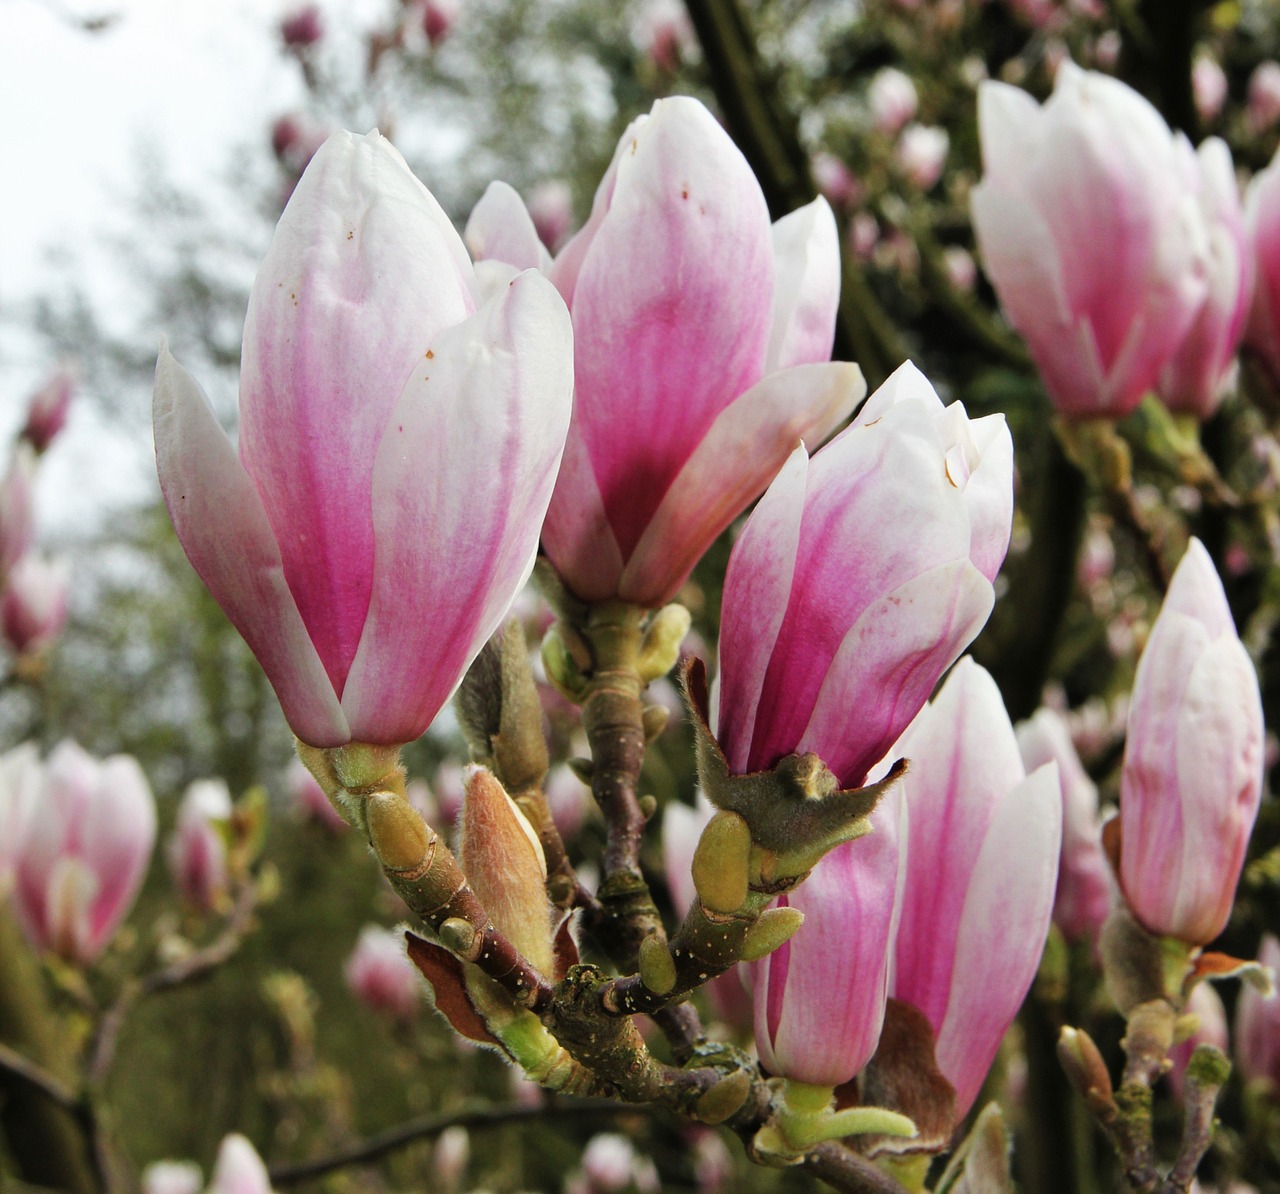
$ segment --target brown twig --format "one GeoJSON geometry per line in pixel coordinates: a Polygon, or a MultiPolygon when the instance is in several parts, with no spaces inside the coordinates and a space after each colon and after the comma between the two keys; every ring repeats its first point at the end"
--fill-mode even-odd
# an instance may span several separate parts
{"type": "Polygon", "coordinates": [[[61,1108],[74,1114],[78,1111],[81,1100],[76,1094],[40,1066],[17,1051],[0,1042],[0,1069],[24,1081],[61,1108]]]}

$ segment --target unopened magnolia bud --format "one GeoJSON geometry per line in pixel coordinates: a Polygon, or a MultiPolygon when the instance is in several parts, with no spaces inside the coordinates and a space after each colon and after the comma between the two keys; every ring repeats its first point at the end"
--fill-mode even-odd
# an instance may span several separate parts
{"type": "Polygon", "coordinates": [[[499,931],[544,975],[554,974],[550,905],[546,892],[547,869],[542,846],[531,825],[494,776],[482,767],[469,768],[459,839],[460,860],[471,887],[499,931]]]}
{"type": "Polygon", "coordinates": [[[791,906],[768,908],[747,932],[741,951],[742,960],[748,962],[757,961],[771,953],[790,939],[804,922],[804,913],[798,908],[791,906]]]}
{"type": "Polygon", "coordinates": [[[1096,1045],[1085,1031],[1067,1026],[1063,1027],[1057,1047],[1058,1057],[1071,1083],[1086,1100],[1093,1102],[1100,1100],[1107,1102],[1111,1101],[1113,1092],[1112,1082],[1106,1065],[1096,1045]]]}
{"type": "Polygon", "coordinates": [[[449,917],[441,923],[438,933],[442,943],[456,955],[472,961],[477,951],[478,930],[466,920],[458,917],[449,917]]]}
{"type": "Polygon", "coordinates": [[[643,708],[642,719],[644,728],[646,743],[651,743],[658,738],[667,727],[670,717],[670,712],[666,707],[659,705],[650,705],[643,708]]]}
{"type": "Polygon", "coordinates": [[[745,819],[736,813],[721,810],[715,814],[704,829],[694,854],[691,866],[694,885],[703,904],[710,911],[725,914],[735,911],[746,901],[748,890],[748,868],[751,845],[750,829],[745,819]]]}
{"type": "Polygon", "coordinates": [[[751,1089],[751,1080],[745,1071],[737,1070],[721,1079],[708,1089],[698,1100],[695,1111],[698,1119],[707,1124],[719,1124],[728,1119],[742,1107],[751,1089]]]}
{"type": "Polygon", "coordinates": [[[637,803],[638,809],[646,822],[653,816],[657,809],[657,798],[651,794],[644,794],[639,797],[637,803]]]}
{"type": "Polygon", "coordinates": [[[423,870],[429,865],[436,837],[419,814],[404,797],[378,791],[367,799],[366,812],[370,841],[379,860],[389,870],[400,872],[423,870]]]}
{"type": "Polygon", "coordinates": [[[548,681],[563,695],[571,701],[580,702],[585,694],[587,682],[582,670],[583,666],[575,656],[573,648],[577,646],[589,656],[589,652],[578,633],[559,621],[547,631],[541,643],[541,654],[548,681]]]}
{"type": "Polygon", "coordinates": [[[647,682],[667,674],[679,660],[680,647],[690,628],[692,616],[684,606],[674,603],[663,607],[654,615],[645,632],[637,667],[642,678],[647,682]]]}
{"type": "Polygon", "coordinates": [[[642,941],[639,948],[638,967],[641,980],[648,989],[659,995],[665,995],[675,988],[676,980],[676,973],[673,959],[665,943],[658,936],[649,936],[642,941]]]}

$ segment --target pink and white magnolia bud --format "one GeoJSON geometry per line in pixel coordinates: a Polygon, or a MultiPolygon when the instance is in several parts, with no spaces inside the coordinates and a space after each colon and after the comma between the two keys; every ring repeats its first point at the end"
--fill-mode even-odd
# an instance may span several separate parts
{"type": "Polygon", "coordinates": [[[571,188],[565,180],[557,178],[542,181],[534,186],[530,193],[528,211],[539,238],[548,250],[554,253],[562,246],[573,227],[573,202],[571,188]]]}
{"type": "Polygon", "coordinates": [[[911,832],[890,996],[913,1004],[929,1019],[935,1034],[938,1067],[955,1088],[957,1121],[968,1111],[1037,970],[1052,914],[1062,831],[1062,800],[1055,766],[1049,763],[1027,777],[999,690],[988,673],[967,657],[956,666],[934,700],[925,708],[889,754],[912,760],[903,782],[911,832]]]}
{"type": "Polygon", "coordinates": [[[626,1190],[635,1190],[639,1194],[658,1194],[660,1184],[651,1160],[638,1154],[629,1139],[617,1133],[599,1133],[591,1139],[584,1150],[582,1160],[582,1173],[588,1194],[618,1194],[626,1190]]]}
{"type": "Polygon", "coordinates": [[[1094,43],[1094,62],[1100,69],[1110,72],[1114,72],[1119,64],[1121,54],[1123,47],[1123,40],[1118,30],[1114,29],[1107,29],[1100,33],[1094,43]]]}
{"type": "Polygon", "coordinates": [[[532,826],[491,772],[474,766],[467,769],[466,793],[459,833],[459,860],[473,890],[494,924],[544,976],[554,975],[552,913],[545,889],[547,871],[544,850],[532,826]]]}
{"type": "Polygon", "coordinates": [[[207,1194],[271,1194],[270,1180],[265,1165],[252,1145],[244,1136],[234,1134],[226,1136],[220,1145],[207,1194]]]}
{"type": "Polygon", "coordinates": [[[1269,164],[1251,180],[1246,194],[1245,223],[1248,249],[1247,254],[1254,271],[1254,285],[1244,340],[1262,359],[1276,382],[1280,384],[1280,151],[1269,164]]]}
{"type": "Polygon", "coordinates": [[[263,665],[297,737],[314,746],[411,742],[428,727],[530,573],[568,422],[572,387],[571,328],[564,304],[543,276],[527,271],[477,309],[475,274],[465,248],[440,207],[385,138],[337,133],[326,142],[301,179],[281,219],[251,295],[244,336],[238,456],[198,386],[163,348],[155,376],[154,423],[161,488],[188,558],[263,665]]]}
{"type": "Polygon", "coordinates": [[[644,0],[633,27],[632,39],[637,49],[649,59],[658,70],[666,74],[673,74],[694,55],[698,47],[697,38],[686,8],[680,0],[644,0]]]}
{"type": "Polygon", "coordinates": [[[972,254],[962,247],[952,245],[943,250],[943,265],[950,283],[956,290],[967,293],[972,291],[977,281],[977,267],[972,254]]]}
{"type": "Polygon", "coordinates": [[[422,22],[423,30],[431,46],[436,47],[444,41],[452,31],[460,15],[461,9],[460,0],[426,0],[423,9],[422,22]]]}
{"type": "Polygon", "coordinates": [[[1222,140],[1211,137],[1200,146],[1197,157],[1200,175],[1198,196],[1207,237],[1207,293],[1184,339],[1161,374],[1157,388],[1161,398],[1170,409],[1190,414],[1203,421],[1215,412],[1235,373],[1235,357],[1244,329],[1252,287],[1247,233],[1230,152],[1222,140]]]}
{"type": "Polygon", "coordinates": [[[301,174],[330,135],[328,129],[305,115],[291,113],[280,116],[272,125],[271,136],[273,152],[282,165],[295,174],[301,174]]]}
{"type": "Polygon", "coordinates": [[[946,163],[950,145],[949,136],[945,129],[919,124],[911,124],[903,130],[895,151],[898,168],[910,183],[922,190],[929,190],[940,178],[946,163]]]}
{"type": "Polygon", "coordinates": [[[313,775],[298,759],[294,757],[288,766],[285,776],[285,784],[290,801],[304,819],[315,822],[334,832],[343,832],[350,827],[313,775]]]}
{"type": "Polygon", "coordinates": [[[815,752],[846,788],[859,786],[926,701],[935,683],[983,627],[994,602],[993,582],[1008,548],[1012,515],[1012,445],[1002,415],[970,420],[959,402],[945,408],[927,379],[908,362],[872,395],[852,424],[810,460],[802,447],[793,454],[748,521],[731,554],[724,586],[720,646],[721,673],[718,736],[731,769],[739,775],[770,768],[789,753],[815,752]]]}
{"type": "Polygon", "coordinates": [[[0,581],[4,578],[19,558],[28,551],[34,539],[35,528],[33,495],[35,475],[36,457],[33,447],[27,441],[19,441],[13,452],[7,472],[0,482],[0,581]]]}
{"type": "Polygon", "coordinates": [[[840,846],[823,858],[800,887],[777,900],[777,906],[798,908],[806,919],[793,937],[751,968],[755,1011],[755,1040],[762,1064],[771,1074],[830,1088],[850,1081],[873,1055],[883,1026],[905,870],[907,812],[900,788],[892,790],[871,815],[872,834],[840,846]]]}
{"type": "MultiPolygon", "coordinates": [[[[1273,1092],[1280,1092],[1280,995],[1264,996],[1251,985],[1245,983],[1236,1008],[1234,1027],[1234,1055],[1241,1073],[1246,1081],[1267,1084],[1273,1092]]],[[[1269,933],[1262,938],[1258,961],[1280,975],[1280,939],[1269,933]]]]}
{"type": "Polygon", "coordinates": [[[1186,1067],[1196,1047],[1202,1044],[1212,1045],[1226,1053],[1229,1048],[1228,1026],[1223,1002],[1210,982],[1201,980],[1192,990],[1184,1010],[1198,1017],[1198,1025],[1187,1039],[1171,1048],[1168,1055],[1172,1066],[1168,1073],[1170,1083],[1179,1099],[1183,1098],[1183,1080],[1186,1067]]]}
{"type": "Polygon", "coordinates": [[[38,749],[34,743],[26,742],[0,756],[0,902],[6,897],[14,882],[14,868],[22,850],[34,814],[40,800],[43,776],[38,749]]]}
{"type": "Polygon", "coordinates": [[[348,988],[365,1006],[396,1019],[407,1020],[415,1015],[421,1003],[421,993],[418,972],[406,953],[403,933],[376,925],[366,925],[360,932],[357,943],[343,970],[348,988]]]}
{"type": "Polygon", "coordinates": [[[849,247],[855,256],[864,260],[870,258],[876,248],[880,238],[880,229],[876,218],[872,213],[863,211],[855,214],[850,223],[848,234],[849,247]]]}
{"type": "Polygon", "coordinates": [[[1203,123],[1210,124],[1218,118],[1222,111],[1228,96],[1228,81],[1221,65],[1212,57],[1207,54],[1198,54],[1194,60],[1191,75],[1193,99],[1198,116],[1203,123]]]}
{"type": "Polygon", "coordinates": [[[1200,946],[1214,939],[1226,925],[1262,791],[1264,728],[1257,673],[1237,634],[1222,586],[1206,549],[1193,538],[1174,575],[1138,665],[1129,712],[1121,785],[1119,880],[1129,908],[1149,931],[1200,946]]]}
{"type": "Polygon", "coordinates": [[[1250,127],[1256,133],[1264,132],[1280,121],[1280,64],[1272,59],[1261,63],[1255,68],[1248,82],[1247,97],[1247,108],[1250,127]]]}
{"type": "Polygon", "coordinates": [[[1184,137],[1173,135],[1150,103],[1118,80],[1065,63],[1054,92],[1043,108],[1021,89],[990,81],[979,88],[979,127],[985,176],[972,195],[972,218],[985,266],[1011,324],[1024,336],[1057,411],[1071,417],[1122,417],[1136,406],[1180,346],[1208,292],[1209,239],[1200,203],[1201,175],[1194,152],[1184,137]]]}
{"type": "Polygon", "coordinates": [[[810,168],[816,188],[836,211],[846,211],[856,206],[862,197],[863,188],[847,165],[839,158],[829,152],[819,152],[811,159],[810,168]]]}
{"type": "Polygon", "coordinates": [[[914,118],[918,110],[918,97],[916,87],[910,76],[895,67],[884,67],[877,71],[868,85],[867,100],[872,122],[876,129],[891,136],[895,134],[914,118]]]}
{"type": "Polygon", "coordinates": [[[280,33],[283,44],[288,48],[301,49],[308,47],[318,42],[323,38],[325,31],[323,16],[318,5],[308,4],[287,15],[280,23],[280,33]]]}
{"type": "Polygon", "coordinates": [[[232,813],[231,795],[225,781],[219,779],[198,780],[188,786],[179,810],[176,826],[166,848],[166,860],[175,885],[184,901],[203,912],[213,910],[226,894],[228,883],[226,840],[218,825],[228,821],[232,813]]]}
{"type": "Polygon", "coordinates": [[[1041,708],[1030,720],[1017,726],[1017,740],[1024,766],[1029,774],[1050,761],[1057,764],[1062,806],[1062,831],[1061,852],[1052,920],[1069,939],[1094,941],[1111,910],[1113,879],[1102,844],[1098,792],[1082,766],[1064,719],[1050,708],[1041,708]]]}
{"type": "Polygon", "coordinates": [[[167,1160],[152,1163],[142,1172],[141,1179],[142,1194],[200,1194],[204,1187],[203,1177],[199,1166],[193,1162],[167,1160]]]}
{"type": "Polygon", "coordinates": [[[454,1125],[444,1130],[440,1135],[432,1151],[431,1166],[434,1191],[448,1192],[460,1189],[469,1163],[471,1154],[469,1133],[465,1127],[454,1125]]]}
{"type": "Polygon", "coordinates": [[[70,569],[69,563],[63,559],[51,560],[34,552],[27,552],[11,567],[0,598],[0,623],[6,640],[17,654],[39,652],[58,636],[66,622],[70,569]]]}
{"type": "MultiPolygon", "coordinates": [[[[821,199],[771,225],[763,194],[742,153],[704,106],[687,96],[662,100],[627,129],[596,195],[590,219],[557,256],[550,273],[573,313],[575,362],[573,420],[543,533],[544,550],[568,587],[587,602],[614,598],[653,607],[669,602],[714,538],[760,493],[801,438],[818,442],[852,410],[864,388],[856,366],[830,362],[839,285],[838,237],[830,207],[821,199]]],[[[467,234],[491,237],[474,215],[467,234]]]]}
{"type": "Polygon", "coordinates": [[[58,368],[29,399],[27,415],[21,434],[38,452],[43,452],[65,426],[78,382],[78,372],[73,366],[63,365],[58,368]]]}
{"type": "Polygon", "coordinates": [[[15,865],[15,908],[20,924],[33,944],[80,965],[89,964],[98,957],[130,909],[146,870],[155,838],[156,818],[153,796],[137,761],[121,754],[99,762],[68,739],[54,748],[45,766],[39,804],[32,813],[15,865]]]}

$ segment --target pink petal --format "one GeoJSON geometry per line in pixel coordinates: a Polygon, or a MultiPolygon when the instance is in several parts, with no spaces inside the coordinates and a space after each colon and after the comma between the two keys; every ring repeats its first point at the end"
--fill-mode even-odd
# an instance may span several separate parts
{"type": "Polygon", "coordinates": [[[364,742],[411,742],[426,729],[480,648],[496,628],[530,572],[569,422],[572,387],[571,327],[566,309],[549,281],[528,270],[464,324],[441,332],[404,388],[378,452],[374,469],[373,508],[377,548],[368,621],[342,700],[355,737],[364,742]]]}
{"type": "Polygon", "coordinates": [[[256,486],[279,545],[289,586],[335,689],[341,693],[367,614],[374,552],[371,494],[374,454],[400,392],[433,335],[472,314],[475,279],[463,245],[437,204],[385,138],[337,133],[316,154],[290,200],[254,284],[246,320],[241,383],[241,457],[256,486]]]}
{"type": "Polygon", "coordinates": [[[826,361],[831,356],[841,283],[839,235],[831,208],[822,197],[784,217],[773,224],[773,245],[776,273],[773,301],[772,328],[765,360],[766,373],[797,364],[826,361]]]}
{"type": "Polygon", "coordinates": [[[463,235],[466,245],[475,261],[494,260],[506,263],[521,271],[531,268],[547,271],[551,263],[550,256],[538,235],[532,219],[518,193],[506,182],[492,181],[470,215],[463,235]]]}
{"type": "Polygon", "coordinates": [[[803,444],[792,453],[754,510],[732,551],[725,578],[722,601],[725,616],[721,626],[719,658],[717,735],[732,772],[747,773],[758,707],[777,636],[788,607],[805,500],[809,459],[803,444]]]}
{"type": "MultiPolygon", "coordinates": [[[[1055,764],[1044,765],[1001,799],[974,865],[955,944],[950,999],[937,1039],[936,1054],[940,1069],[957,1090],[957,1121],[969,1110],[1003,1038],[1036,975],[1049,926],[1056,883],[1061,833],[1061,801],[1055,764]]],[[[912,815],[913,831],[920,818],[912,815]]]]}
{"type": "Polygon", "coordinates": [[[769,375],[722,411],[684,464],[652,516],[624,568],[617,592],[622,599],[657,607],[673,597],[712,542],[749,503],[762,492],[800,441],[819,443],[850,414],[865,393],[865,383],[856,365],[831,362],[824,364],[801,365],[769,375]]]}
{"type": "Polygon", "coordinates": [[[290,726],[303,741],[315,746],[339,746],[351,738],[334,690],[285,580],[281,554],[253,484],[219,425],[202,390],[162,345],[157,367],[153,412],[158,470],[162,491],[179,539],[192,565],[254,653],[276,691],[290,726]]]}

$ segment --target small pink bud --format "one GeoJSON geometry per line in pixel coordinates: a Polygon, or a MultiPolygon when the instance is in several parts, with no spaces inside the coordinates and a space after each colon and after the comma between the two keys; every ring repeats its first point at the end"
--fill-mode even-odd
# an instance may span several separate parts
{"type": "Polygon", "coordinates": [[[880,239],[880,229],[876,217],[868,211],[856,213],[850,223],[848,237],[850,248],[857,257],[865,260],[871,257],[880,239]]]}
{"type": "Polygon", "coordinates": [[[538,236],[546,248],[554,254],[563,244],[573,227],[573,204],[571,188],[565,180],[557,178],[545,180],[535,185],[530,193],[528,210],[538,236]]]}
{"type": "MultiPolygon", "coordinates": [[[[1264,996],[1250,984],[1245,984],[1240,994],[1235,1016],[1235,1058],[1245,1081],[1267,1083],[1274,1092],[1280,1092],[1280,995],[1264,996]]],[[[1280,975],[1280,939],[1269,933],[1262,938],[1258,961],[1280,975]]]]}
{"type": "Polygon", "coordinates": [[[1225,928],[1261,796],[1263,776],[1263,718],[1256,671],[1237,634],[1221,583],[1204,545],[1193,538],[1174,575],[1137,667],[1129,716],[1121,785],[1119,878],[1128,906],[1149,931],[1197,945],[1207,944],[1225,928]]]}
{"type": "Polygon", "coordinates": [[[867,89],[867,100],[873,125],[880,131],[891,136],[895,134],[914,118],[918,109],[918,97],[916,87],[910,76],[895,67],[882,67],[873,77],[867,89]]]}
{"type": "Polygon", "coordinates": [[[32,396],[29,402],[26,420],[21,435],[39,452],[43,452],[66,424],[70,406],[78,383],[78,374],[75,368],[69,365],[63,365],[56,370],[32,396]]]}
{"type": "Polygon", "coordinates": [[[632,36],[636,48],[648,57],[657,69],[666,74],[673,74],[696,53],[698,45],[696,35],[684,4],[679,0],[645,0],[634,24],[632,36]]]}
{"type": "Polygon", "coordinates": [[[1148,101],[1116,79],[1067,64],[1060,69],[1054,93],[1042,107],[1018,88],[990,81],[979,88],[979,127],[985,175],[970,199],[975,231],[986,269],[1009,320],[1024,337],[1057,410],[1070,417],[1122,417],[1138,404],[1179,348],[1209,293],[1211,233],[1206,227],[1201,195],[1205,185],[1200,164],[1185,137],[1174,135],[1148,101]]]}
{"type": "Polygon", "coordinates": [[[624,1136],[614,1133],[600,1133],[593,1137],[583,1152],[582,1169],[590,1194],[615,1194],[633,1188],[641,1194],[657,1194],[656,1176],[648,1159],[638,1156],[631,1142],[624,1136]]]}
{"type": "Polygon", "coordinates": [[[294,49],[303,49],[316,43],[323,38],[325,31],[323,16],[318,5],[308,4],[292,12],[281,21],[280,33],[284,46],[294,49]]]}
{"type": "Polygon", "coordinates": [[[438,46],[446,39],[453,29],[461,12],[461,0],[426,0],[423,9],[422,26],[429,43],[433,48],[438,46]]]}
{"type": "Polygon", "coordinates": [[[344,971],[347,984],[354,995],[371,1009],[397,1019],[407,1020],[417,1012],[421,1001],[418,972],[406,954],[403,933],[375,925],[366,925],[361,931],[354,950],[348,959],[344,971]]]}
{"type": "Polygon", "coordinates": [[[1023,762],[1028,773],[1049,762],[1057,763],[1063,814],[1063,826],[1060,861],[1052,918],[1069,940],[1095,940],[1111,909],[1113,880],[1103,847],[1097,788],[1087,776],[1071,741],[1069,729],[1061,715],[1044,707],[1017,728],[1017,740],[1023,762]]]}
{"type": "Polygon", "coordinates": [[[1255,278],[1245,337],[1247,343],[1259,355],[1272,374],[1273,381],[1280,383],[1280,151],[1266,168],[1254,176],[1248,187],[1245,206],[1245,222],[1248,246],[1247,256],[1252,262],[1255,278]]]}
{"type": "Polygon", "coordinates": [[[927,124],[910,124],[903,130],[897,146],[897,165],[909,181],[924,191],[928,191],[942,176],[951,147],[951,139],[945,128],[937,128],[927,124]]]}
{"type": "Polygon", "coordinates": [[[1218,118],[1222,111],[1228,95],[1228,81],[1222,68],[1216,60],[1207,54],[1198,54],[1192,65],[1192,86],[1194,103],[1200,120],[1209,125],[1218,118]]]}
{"type": "Polygon", "coordinates": [[[6,897],[14,881],[14,868],[20,855],[36,809],[40,801],[43,776],[38,749],[34,743],[26,742],[0,756],[0,902],[6,897]]]}
{"type": "Polygon", "coordinates": [[[68,739],[54,748],[43,771],[43,788],[16,861],[15,909],[22,926],[33,943],[79,965],[89,964],[98,957],[130,909],[146,870],[156,833],[155,805],[149,786],[136,760],[120,754],[99,762],[68,739]]]}
{"type": "Polygon", "coordinates": [[[968,657],[957,664],[942,687],[886,757],[908,757],[912,764],[903,780],[910,830],[891,996],[915,1005],[929,1019],[935,1034],[938,1067],[955,1088],[957,1121],[968,1111],[1038,968],[1053,909],[1062,831],[1062,801],[1056,767],[1051,763],[1026,776],[1014,732],[995,681],[968,657]]]}
{"type": "Polygon", "coordinates": [[[175,885],[185,901],[201,911],[212,911],[223,898],[228,886],[226,841],[218,826],[228,821],[232,813],[231,796],[224,780],[199,780],[188,786],[179,810],[176,826],[166,848],[166,859],[175,885]]]}
{"type": "Polygon", "coordinates": [[[206,1194],[271,1194],[270,1182],[266,1168],[252,1144],[244,1136],[233,1134],[225,1137],[219,1148],[212,1177],[206,1194]]]}
{"type": "Polygon", "coordinates": [[[856,206],[861,199],[863,188],[847,165],[839,158],[829,152],[821,152],[814,155],[810,163],[811,172],[818,190],[837,211],[846,211],[856,206]]]}
{"type": "Polygon", "coordinates": [[[1114,71],[1118,65],[1122,48],[1122,39],[1120,33],[1113,29],[1109,29],[1099,34],[1094,44],[1094,62],[1101,69],[1107,71],[1114,71]]]}
{"type": "Polygon", "coordinates": [[[446,1192],[459,1189],[464,1178],[470,1159],[470,1140],[467,1128],[455,1125],[444,1130],[440,1135],[432,1151],[431,1168],[434,1183],[433,1190],[446,1192]]]}
{"type": "Polygon", "coordinates": [[[1002,415],[970,420],[959,402],[945,408],[926,378],[907,362],[871,397],[852,424],[810,460],[803,447],[796,450],[751,516],[732,550],[724,586],[720,646],[721,675],[718,735],[731,769],[738,775],[771,768],[787,755],[811,751],[819,756],[846,788],[858,787],[920,709],[938,680],[983,626],[994,603],[993,582],[1007,551],[1012,515],[1012,445],[1002,415]]]}
{"type": "Polygon", "coordinates": [[[1264,132],[1280,121],[1280,63],[1269,59],[1261,63],[1255,68],[1248,82],[1247,107],[1250,125],[1255,133],[1264,132]]]}
{"type": "Polygon", "coordinates": [[[148,1165],[141,1175],[142,1194],[199,1194],[204,1188],[203,1178],[199,1165],[189,1161],[160,1161],[148,1165]]]}
{"type": "Polygon", "coordinates": [[[57,637],[66,622],[70,567],[65,559],[50,560],[33,552],[27,552],[12,566],[0,597],[0,620],[5,638],[16,653],[21,654],[39,652],[57,637]]]}
{"type": "Polygon", "coordinates": [[[301,174],[329,135],[329,129],[304,115],[294,113],[282,115],[272,125],[271,136],[273,152],[284,167],[294,174],[301,174]]]}
{"type": "Polygon", "coordinates": [[[943,265],[949,281],[956,290],[966,293],[973,291],[977,278],[977,267],[972,255],[961,246],[948,246],[943,252],[943,265]]]}
{"type": "Polygon", "coordinates": [[[286,786],[291,802],[304,819],[314,822],[333,832],[343,833],[350,827],[311,773],[296,757],[290,763],[286,772],[286,786]]]}
{"type": "Polygon", "coordinates": [[[33,542],[35,530],[33,496],[36,461],[35,449],[26,441],[19,441],[15,448],[5,475],[0,481],[0,581],[4,578],[19,558],[27,552],[33,542]]]}
{"type": "Polygon", "coordinates": [[[695,1179],[699,1194],[716,1194],[727,1186],[736,1173],[733,1157],[720,1134],[713,1130],[702,1130],[697,1132],[692,1148],[695,1179]]]}

